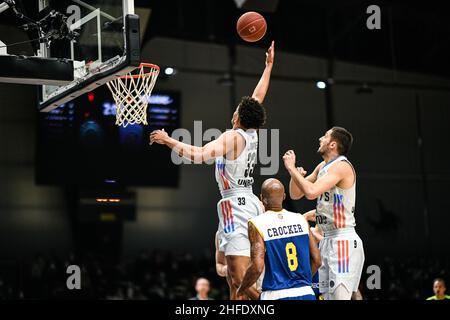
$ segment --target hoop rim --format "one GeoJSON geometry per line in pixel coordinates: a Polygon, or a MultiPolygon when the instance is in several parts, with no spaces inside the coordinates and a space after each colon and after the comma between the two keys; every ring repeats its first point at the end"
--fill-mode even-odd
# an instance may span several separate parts
{"type": "Polygon", "coordinates": [[[146,67],[147,68],[155,69],[155,71],[153,71],[153,70],[147,73],[132,75],[129,73],[125,75],[118,77],[121,79],[126,79],[135,78],[133,79],[148,77],[152,75],[156,70],[159,74],[160,70],[160,67],[157,65],[149,63],[142,63],[135,69],[142,69],[146,67]]]}

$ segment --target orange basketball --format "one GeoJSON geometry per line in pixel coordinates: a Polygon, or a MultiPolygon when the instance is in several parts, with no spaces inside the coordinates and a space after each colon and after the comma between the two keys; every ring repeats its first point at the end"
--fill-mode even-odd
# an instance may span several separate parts
{"type": "Polygon", "coordinates": [[[240,17],[237,22],[236,28],[239,35],[242,39],[248,42],[255,42],[261,39],[265,34],[267,29],[267,25],[265,20],[263,16],[256,12],[247,12],[240,17]]]}

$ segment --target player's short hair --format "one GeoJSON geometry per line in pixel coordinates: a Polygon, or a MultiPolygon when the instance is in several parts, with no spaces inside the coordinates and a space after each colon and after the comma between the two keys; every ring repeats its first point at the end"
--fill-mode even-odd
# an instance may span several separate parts
{"type": "Polygon", "coordinates": [[[264,107],[255,99],[248,96],[244,96],[239,104],[238,109],[239,120],[242,127],[246,129],[258,129],[262,127],[265,123],[266,119],[266,112],[264,107]]]}
{"type": "Polygon", "coordinates": [[[331,135],[331,139],[337,142],[337,150],[340,155],[346,155],[351,148],[352,146],[353,141],[353,137],[351,133],[347,130],[344,128],[336,126],[332,128],[331,135]]]}

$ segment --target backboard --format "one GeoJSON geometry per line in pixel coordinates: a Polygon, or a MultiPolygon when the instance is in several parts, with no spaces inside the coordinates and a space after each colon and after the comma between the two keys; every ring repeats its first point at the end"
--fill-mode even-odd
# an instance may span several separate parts
{"type": "Polygon", "coordinates": [[[117,77],[127,73],[140,65],[140,42],[139,17],[134,14],[134,0],[35,0],[39,2],[39,12],[40,19],[52,14],[52,10],[63,14],[68,18],[65,22],[71,33],[72,40],[68,38],[54,39],[49,43],[41,43],[38,53],[38,57],[64,59],[73,61],[74,80],[68,84],[59,86],[51,85],[40,85],[40,93],[39,110],[47,112],[79,96],[96,88],[117,77]]]}

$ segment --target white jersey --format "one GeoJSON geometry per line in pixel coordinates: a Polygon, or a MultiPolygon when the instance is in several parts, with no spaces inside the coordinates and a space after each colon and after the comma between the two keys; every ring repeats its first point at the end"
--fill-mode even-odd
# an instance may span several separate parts
{"type": "Polygon", "coordinates": [[[245,131],[241,129],[235,129],[245,140],[245,146],[240,155],[234,160],[230,160],[223,157],[216,157],[215,176],[222,196],[233,189],[242,188],[252,190],[252,185],[254,180],[252,176],[256,162],[258,143],[258,136],[256,130],[252,129],[245,131]]]}
{"type": "MultiPolygon", "coordinates": [[[[325,233],[332,233],[337,230],[342,230],[350,228],[354,228],[356,224],[354,215],[356,195],[356,175],[355,177],[355,181],[352,187],[345,189],[340,188],[336,186],[332,187],[329,191],[324,192],[317,200],[316,213],[316,222],[325,233]]],[[[320,170],[318,175],[318,179],[324,176],[328,173],[329,168],[340,161],[347,161],[351,166],[351,164],[345,156],[340,156],[335,159],[325,164],[320,170]]]]}

